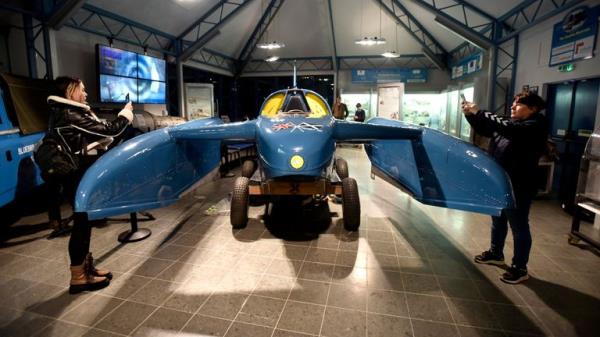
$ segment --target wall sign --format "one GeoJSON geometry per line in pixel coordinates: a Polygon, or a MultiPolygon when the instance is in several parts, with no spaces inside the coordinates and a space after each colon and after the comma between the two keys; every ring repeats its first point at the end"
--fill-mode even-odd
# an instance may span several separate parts
{"type": "Polygon", "coordinates": [[[456,79],[473,73],[482,69],[483,55],[482,53],[477,53],[461,60],[456,63],[452,68],[451,78],[456,79]]]}
{"type": "Polygon", "coordinates": [[[415,83],[426,83],[428,72],[426,68],[416,68],[412,69],[408,68],[387,68],[385,69],[352,69],[352,83],[366,83],[370,84],[392,82],[415,83]]]}
{"type": "Polygon", "coordinates": [[[581,59],[587,59],[593,57],[593,52],[595,45],[596,36],[598,29],[598,13],[600,10],[600,5],[590,9],[586,6],[576,8],[567,14],[562,21],[554,25],[550,57],[549,62],[549,67],[581,59]]]}

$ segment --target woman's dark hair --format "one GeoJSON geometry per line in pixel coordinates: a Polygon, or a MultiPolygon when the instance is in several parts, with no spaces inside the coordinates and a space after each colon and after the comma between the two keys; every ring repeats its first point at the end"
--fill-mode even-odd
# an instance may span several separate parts
{"type": "Polygon", "coordinates": [[[65,76],[60,76],[55,79],[54,84],[54,90],[53,94],[61,97],[70,98],[70,95],[75,88],[81,83],[81,79],[65,76]]]}
{"type": "Polygon", "coordinates": [[[515,100],[519,103],[523,104],[534,110],[538,112],[546,108],[546,103],[540,96],[533,92],[527,91],[528,92],[523,92],[515,96],[515,100]]]}

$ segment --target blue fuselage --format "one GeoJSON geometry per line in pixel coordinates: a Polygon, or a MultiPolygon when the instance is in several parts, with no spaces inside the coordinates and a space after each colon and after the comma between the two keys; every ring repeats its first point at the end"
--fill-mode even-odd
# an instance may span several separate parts
{"type": "Polygon", "coordinates": [[[278,118],[272,119],[261,117],[257,120],[257,135],[256,139],[259,157],[265,175],[267,179],[288,176],[324,177],[327,169],[332,160],[335,149],[335,144],[332,134],[334,119],[330,116],[322,118],[309,118],[298,116],[278,118]],[[295,156],[300,156],[303,163],[301,167],[293,167],[291,158],[295,156]]]}

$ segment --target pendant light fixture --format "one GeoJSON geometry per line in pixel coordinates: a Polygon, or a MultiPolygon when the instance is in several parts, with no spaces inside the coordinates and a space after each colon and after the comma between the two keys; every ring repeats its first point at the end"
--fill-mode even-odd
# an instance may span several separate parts
{"type": "MultiPolygon", "coordinates": [[[[386,43],[386,39],[382,37],[381,30],[381,28],[382,10],[380,5],[379,18],[379,36],[369,37],[365,36],[365,37],[355,40],[355,44],[363,46],[366,46],[381,45],[386,43]]],[[[362,34],[362,25],[363,21],[362,17],[362,13],[364,13],[363,7],[361,2],[361,36],[362,34]]]]}
{"type": "MultiPolygon", "coordinates": [[[[277,40],[270,41],[269,39],[269,35],[270,27],[267,27],[265,34],[265,37],[264,42],[256,44],[257,48],[269,50],[274,50],[279,49],[285,47],[285,44],[281,42],[275,41],[277,40]]],[[[261,5],[262,9],[263,14],[265,10],[265,4],[264,0],[263,1],[261,5]]]]}
{"type": "Polygon", "coordinates": [[[398,48],[398,42],[397,31],[398,25],[396,22],[395,29],[395,49],[393,50],[387,51],[381,54],[383,56],[387,58],[397,58],[401,55],[397,52],[398,48]]]}

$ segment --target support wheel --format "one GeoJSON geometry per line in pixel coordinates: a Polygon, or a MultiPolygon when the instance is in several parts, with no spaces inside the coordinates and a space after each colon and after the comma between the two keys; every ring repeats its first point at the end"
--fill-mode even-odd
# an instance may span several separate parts
{"type": "Polygon", "coordinates": [[[235,181],[232,195],[230,217],[231,224],[233,229],[241,229],[246,227],[248,220],[249,196],[249,179],[246,177],[238,177],[235,181]]]}
{"type": "Polygon", "coordinates": [[[349,176],[349,172],[347,163],[345,159],[339,158],[335,160],[335,166],[336,172],[338,175],[340,179],[348,178],[349,176]]]}
{"type": "Polygon", "coordinates": [[[349,231],[354,231],[358,230],[360,223],[360,218],[361,214],[359,194],[357,184],[355,179],[347,177],[342,180],[342,204],[343,216],[344,228],[349,231]]]}
{"type": "Polygon", "coordinates": [[[241,175],[242,177],[251,178],[255,171],[256,167],[254,161],[250,160],[245,160],[242,166],[241,173],[241,175]]]}

